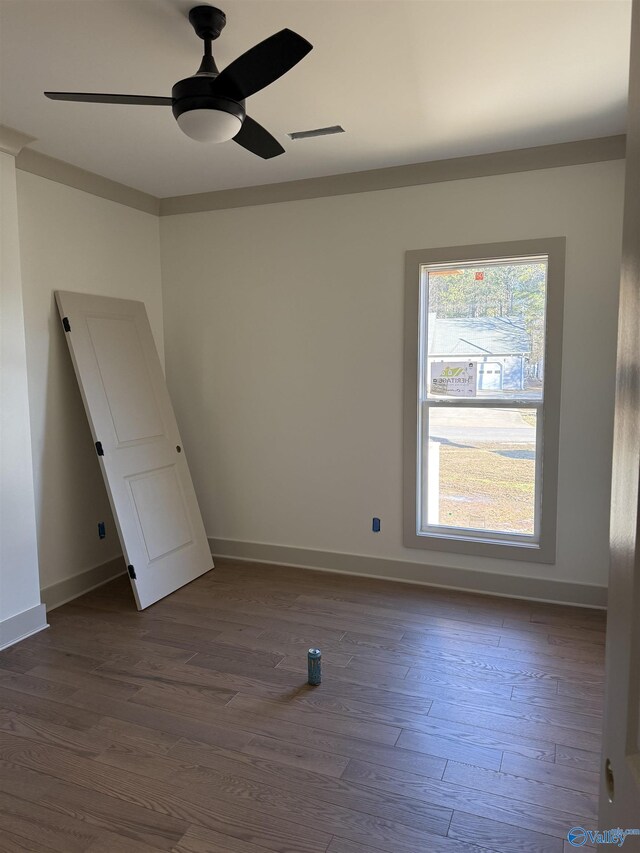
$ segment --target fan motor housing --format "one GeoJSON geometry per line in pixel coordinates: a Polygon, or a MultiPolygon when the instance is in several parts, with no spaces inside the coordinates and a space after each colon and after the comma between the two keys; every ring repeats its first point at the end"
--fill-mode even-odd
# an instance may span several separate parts
{"type": "Polygon", "coordinates": [[[236,101],[226,97],[211,94],[211,81],[215,78],[211,75],[196,75],[177,82],[172,89],[172,97],[173,101],[172,108],[173,114],[176,119],[182,114],[188,111],[198,109],[211,109],[229,113],[235,116],[243,123],[246,113],[243,101],[236,101]]]}
{"type": "Polygon", "coordinates": [[[189,20],[198,36],[203,39],[208,38],[214,39],[218,38],[222,30],[226,24],[226,16],[220,9],[207,5],[199,5],[190,10],[188,16],[189,20]]]}

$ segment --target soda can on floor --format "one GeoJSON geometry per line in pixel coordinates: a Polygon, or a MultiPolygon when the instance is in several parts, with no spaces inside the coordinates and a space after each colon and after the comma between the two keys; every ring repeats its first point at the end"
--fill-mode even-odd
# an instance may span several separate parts
{"type": "Polygon", "coordinates": [[[321,653],[320,649],[309,649],[308,654],[308,684],[314,686],[321,684],[321,653]]]}

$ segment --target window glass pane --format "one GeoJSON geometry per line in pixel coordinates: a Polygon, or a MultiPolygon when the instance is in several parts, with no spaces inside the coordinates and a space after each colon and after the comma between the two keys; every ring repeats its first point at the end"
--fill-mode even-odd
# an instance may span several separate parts
{"type": "Polygon", "coordinates": [[[424,396],[434,397],[449,396],[492,399],[541,399],[544,373],[546,285],[547,281],[547,262],[545,257],[520,261],[492,262],[476,265],[426,267],[423,271],[423,380],[424,396]]]}
{"type": "Polygon", "coordinates": [[[486,531],[535,536],[536,474],[536,443],[537,413],[535,409],[479,408],[425,405],[423,413],[423,432],[421,490],[421,530],[435,526],[459,529],[465,531],[486,531]]]}

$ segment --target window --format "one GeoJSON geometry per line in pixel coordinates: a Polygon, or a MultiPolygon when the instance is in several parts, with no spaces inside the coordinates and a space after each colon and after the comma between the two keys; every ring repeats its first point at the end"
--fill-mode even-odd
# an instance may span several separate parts
{"type": "Polygon", "coordinates": [[[405,397],[405,545],[414,547],[541,562],[555,562],[555,536],[565,238],[542,240],[407,252],[406,261],[405,397]]]}

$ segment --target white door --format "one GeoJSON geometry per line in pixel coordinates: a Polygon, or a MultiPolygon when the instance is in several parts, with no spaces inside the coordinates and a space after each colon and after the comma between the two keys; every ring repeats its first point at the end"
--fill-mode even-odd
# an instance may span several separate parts
{"type": "Polygon", "coordinates": [[[144,305],[140,302],[57,291],[56,298],[127,564],[138,609],[143,609],[211,569],[213,562],[169,396],[144,305]]]}
{"type": "MultiPolygon", "coordinates": [[[[611,558],[606,660],[607,680],[599,820],[599,830],[616,828],[640,830],[640,530],[639,486],[640,482],[640,0],[634,0],[633,5],[623,244],[619,318],[611,521],[611,558]]],[[[631,835],[624,842],[624,851],[640,851],[640,835],[631,835]]],[[[602,844],[599,849],[613,849],[602,844]]]]}
{"type": "Polygon", "coordinates": [[[479,390],[502,390],[502,365],[497,362],[487,362],[479,364],[478,381],[478,386],[479,390]]]}

